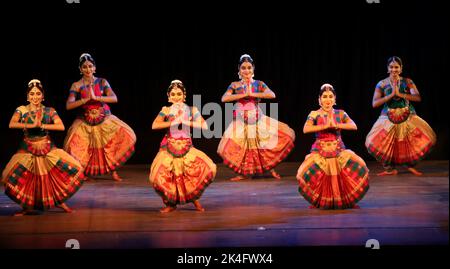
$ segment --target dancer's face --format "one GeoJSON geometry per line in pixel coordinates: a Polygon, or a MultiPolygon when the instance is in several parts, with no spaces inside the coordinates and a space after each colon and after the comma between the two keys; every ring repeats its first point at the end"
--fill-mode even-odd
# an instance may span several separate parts
{"type": "Polygon", "coordinates": [[[332,91],[331,91],[328,90],[323,92],[319,99],[319,103],[323,110],[328,111],[332,109],[335,104],[335,96],[332,91]]]}
{"type": "Polygon", "coordinates": [[[388,72],[391,76],[396,77],[398,77],[401,73],[402,72],[402,68],[397,62],[393,61],[388,66],[388,72]]]}
{"type": "Polygon", "coordinates": [[[85,61],[80,68],[80,70],[83,76],[87,77],[91,77],[95,74],[96,68],[96,67],[93,63],[89,61],[85,61]]]}
{"type": "Polygon", "coordinates": [[[179,103],[183,103],[185,98],[185,96],[182,89],[181,89],[177,87],[173,87],[169,94],[169,102],[174,103],[172,104],[179,103]]]}
{"type": "Polygon", "coordinates": [[[248,80],[252,78],[254,73],[254,69],[252,64],[248,62],[243,62],[240,67],[240,68],[239,72],[243,80],[248,80]]]}
{"type": "Polygon", "coordinates": [[[28,93],[28,94],[27,98],[30,103],[31,104],[36,106],[40,105],[43,99],[43,93],[37,87],[33,87],[28,93]]]}

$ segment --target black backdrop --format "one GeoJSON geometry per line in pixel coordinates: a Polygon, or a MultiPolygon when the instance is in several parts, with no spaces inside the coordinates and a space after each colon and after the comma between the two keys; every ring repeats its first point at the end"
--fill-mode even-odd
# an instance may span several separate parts
{"type": "MultiPolygon", "coordinates": [[[[249,53],[255,59],[255,78],[263,81],[276,93],[279,106],[279,118],[296,131],[296,147],[286,161],[301,162],[312,144],[314,136],[301,133],[305,119],[310,110],[317,109],[317,95],[320,85],[326,82],[333,84],[337,92],[337,107],[345,110],[358,125],[358,131],[343,133],[346,145],[368,161],[373,159],[365,152],[364,139],[381,111],[370,106],[376,82],[386,77],[386,59],[395,54],[404,61],[404,76],[412,78],[422,95],[422,102],[415,105],[419,115],[429,123],[438,135],[438,144],[428,159],[448,159],[447,84],[449,53],[449,26],[443,7],[428,1],[397,2],[380,0],[380,4],[368,4],[365,0],[286,3],[278,1],[269,3],[239,2],[186,2],[106,1],[80,0],[80,4],[69,4],[64,0],[53,1],[15,2],[13,6],[2,8],[9,17],[2,17],[2,104],[0,108],[0,128],[1,142],[0,165],[4,166],[16,149],[22,134],[20,130],[8,130],[8,123],[15,107],[26,103],[26,83],[33,78],[41,79],[46,90],[45,104],[56,108],[64,122],[67,130],[75,117],[75,111],[65,111],[65,103],[71,83],[79,79],[78,58],[82,52],[90,52],[97,63],[97,75],[107,79],[118,96],[120,103],[111,105],[114,114],[129,124],[135,131],[138,138],[135,154],[128,163],[151,163],[158,149],[163,131],[151,131],[151,123],[163,105],[167,104],[166,89],[171,80],[177,78],[185,83],[188,93],[188,103],[192,103],[192,94],[201,94],[203,103],[218,102],[231,81],[237,80],[237,63],[240,54],[249,53]]],[[[194,139],[195,147],[204,151],[216,162],[222,161],[216,152],[219,139],[194,139]]],[[[53,139],[61,148],[66,132],[53,132],[53,139]]]]}

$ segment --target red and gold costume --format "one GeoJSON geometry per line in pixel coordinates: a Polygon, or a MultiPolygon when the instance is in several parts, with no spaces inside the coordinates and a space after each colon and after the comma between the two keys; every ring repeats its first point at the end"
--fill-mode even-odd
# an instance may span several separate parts
{"type": "MultiPolygon", "coordinates": [[[[364,161],[352,151],[345,148],[339,129],[328,129],[315,133],[316,140],[311,149],[311,153],[305,157],[304,161],[299,168],[297,174],[297,179],[299,183],[299,191],[303,197],[315,207],[327,209],[341,209],[354,207],[358,201],[362,199],[369,188],[369,171],[364,161]]],[[[307,124],[312,125],[323,125],[327,120],[327,113],[320,110],[310,112],[307,119],[307,124]]],[[[335,123],[346,123],[352,121],[347,114],[342,110],[334,110],[333,113],[335,123]]]]}
{"type": "MultiPolygon", "coordinates": [[[[170,128],[160,144],[160,149],[151,165],[149,180],[155,190],[162,198],[166,205],[174,206],[191,202],[198,200],[206,188],[212,181],[216,174],[216,166],[212,160],[205,154],[201,151],[193,147],[192,141],[188,127],[180,130],[177,128],[170,128]]],[[[190,109],[184,104],[174,104],[170,108],[164,107],[159,114],[167,122],[171,121],[176,117],[184,117],[187,121],[191,116],[190,109]]],[[[198,111],[192,117],[194,120],[201,116],[198,111]]]]}
{"type": "MultiPolygon", "coordinates": [[[[82,113],[74,122],[68,131],[63,148],[83,164],[85,174],[94,176],[107,174],[118,169],[122,165],[131,157],[134,152],[134,146],[136,142],[136,136],[133,130],[124,122],[112,114],[108,105],[98,101],[90,100],[82,106],[82,113]]],[[[109,83],[104,79],[100,78],[96,78],[94,82],[94,94],[97,96],[103,96],[106,91],[110,88],[109,83]]],[[[87,98],[89,94],[89,89],[84,84],[81,87],[71,90],[70,94],[77,98],[87,98]]]]}
{"type": "MultiPolygon", "coordinates": [[[[295,133],[289,126],[265,115],[258,105],[260,99],[247,97],[238,101],[233,112],[233,120],[224,133],[217,150],[218,154],[223,158],[225,164],[239,174],[246,175],[262,174],[266,171],[270,170],[280,163],[291,151],[294,147],[295,133]]],[[[232,83],[227,89],[233,94],[246,93],[247,87],[251,87],[251,91],[255,93],[261,93],[268,89],[267,85],[263,81],[253,80],[248,86],[241,81],[232,83]]]]}
{"type": "MultiPolygon", "coordinates": [[[[25,130],[23,139],[16,154],[11,159],[2,173],[2,180],[5,185],[5,194],[25,209],[32,210],[45,210],[59,205],[63,203],[79,190],[84,181],[83,169],[81,165],[78,161],[63,150],[56,147],[51,140],[48,132],[39,128],[34,128],[25,130]]],[[[27,106],[21,106],[16,109],[16,113],[20,114],[20,123],[32,124],[36,118],[36,112],[28,110],[27,106]]],[[[42,124],[53,124],[57,113],[53,108],[41,106],[43,114],[42,120],[42,124]]]]}

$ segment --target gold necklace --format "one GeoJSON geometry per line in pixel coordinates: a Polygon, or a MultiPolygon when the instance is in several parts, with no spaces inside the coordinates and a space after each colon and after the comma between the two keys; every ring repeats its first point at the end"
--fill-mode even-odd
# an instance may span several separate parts
{"type": "Polygon", "coordinates": [[[36,110],[31,110],[31,104],[30,104],[26,106],[28,111],[28,116],[23,120],[26,122],[27,122],[29,118],[33,120],[34,123],[36,120],[37,114],[39,110],[41,110],[43,114],[43,106],[41,103],[39,106],[36,110]]]}
{"type": "Polygon", "coordinates": [[[88,84],[86,84],[86,80],[87,81],[83,76],[82,81],[83,79],[83,84],[85,88],[86,89],[87,89],[87,85],[89,85],[90,86],[92,90],[94,90],[95,78],[96,77],[92,77],[92,80],[88,81],[88,84]]]}
{"type": "Polygon", "coordinates": [[[34,110],[30,109],[32,108],[32,105],[30,104],[27,105],[27,110],[30,112],[35,112],[35,114],[38,110],[42,109],[43,105],[42,104],[38,104],[40,105],[34,110]]]}
{"type": "MultiPolygon", "coordinates": [[[[400,83],[401,79],[399,76],[398,78],[395,84],[397,84],[394,86],[397,86],[400,90],[400,83]]],[[[391,88],[394,92],[395,89],[393,85],[392,80],[393,79],[389,78],[389,83],[391,87],[391,88]]]]}

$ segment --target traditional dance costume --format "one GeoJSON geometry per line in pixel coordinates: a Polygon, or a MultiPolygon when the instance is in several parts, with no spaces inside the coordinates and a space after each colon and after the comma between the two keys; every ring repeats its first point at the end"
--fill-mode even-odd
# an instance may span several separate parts
{"type": "MultiPolygon", "coordinates": [[[[289,126],[265,115],[258,105],[261,99],[257,98],[246,97],[237,101],[233,114],[233,120],[226,130],[219,144],[217,153],[223,158],[225,164],[239,174],[246,175],[262,174],[266,171],[270,170],[280,163],[290,152],[294,148],[295,132],[289,126]]],[[[241,81],[232,83],[227,89],[234,94],[241,94],[247,92],[247,87],[251,87],[251,91],[255,93],[261,93],[269,89],[265,83],[257,80],[254,80],[248,85],[241,81]]]]}
{"type": "MultiPolygon", "coordinates": [[[[299,168],[297,174],[297,179],[299,183],[299,191],[303,197],[315,207],[326,209],[341,209],[354,207],[359,200],[361,200],[369,188],[369,171],[364,161],[351,150],[346,149],[341,137],[341,133],[339,129],[327,129],[316,133],[315,132],[316,140],[311,149],[311,153],[305,157],[304,161],[299,168]]],[[[309,113],[307,120],[312,125],[323,125],[326,121],[327,113],[320,110],[309,113]]],[[[336,123],[346,123],[350,121],[349,116],[342,110],[334,110],[334,119],[336,123]]]]}
{"type": "MultiPolygon", "coordinates": [[[[5,194],[25,209],[30,210],[46,210],[63,203],[75,193],[80,188],[84,181],[84,177],[81,164],[78,161],[63,150],[56,147],[51,140],[48,132],[40,128],[24,129],[24,137],[17,152],[11,159],[2,173],[2,180],[5,185],[5,194]]],[[[32,124],[36,118],[36,112],[28,110],[27,106],[20,106],[15,111],[20,114],[20,123],[25,123],[32,124]]],[[[42,120],[42,124],[52,124],[58,113],[52,108],[42,106],[43,115],[42,120]]]]}
{"type": "MultiPolygon", "coordinates": [[[[174,128],[170,128],[160,144],[160,149],[151,165],[149,180],[155,190],[162,198],[165,204],[173,207],[179,204],[183,204],[193,202],[200,198],[205,189],[212,181],[216,174],[216,165],[207,155],[193,147],[192,140],[190,134],[189,128],[185,127],[181,130],[174,128]]],[[[185,104],[175,104],[170,107],[163,107],[159,115],[163,117],[166,122],[172,121],[176,116],[180,116],[189,121],[191,113],[185,104]]],[[[194,121],[202,115],[197,111],[192,117],[194,121]]]]}
{"type": "MultiPolygon", "coordinates": [[[[90,100],[82,106],[82,112],[69,129],[64,145],[64,149],[80,161],[84,168],[84,174],[94,176],[107,174],[118,169],[122,165],[131,157],[134,152],[134,146],[136,142],[136,136],[133,130],[125,123],[112,114],[108,105],[98,101],[90,100]]],[[[94,82],[94,94],[101,97],[110,86],[106,80],[101,78],[96,78],[94,82]]],[[[80,87],[69,91],[77,98],[88,98],[90,89],[85,84],[80,87]]]]}
{"type": "MultiPolygon", "coordinates": [[[[411,103],[407,100],[396,96],[384,104],[381,114],[369,133],[366,138],[365,146],[367,147],[369,153],[382,163],[385,169],[391,169],[397,165],[404,165],[412,167],[425,157],[436,143],[436,135],[430,126],[422,119],[417,115],[415,110],[411,103]]],[[[410,94],[409,89],[415,88],[413,81],[407,78],[401,78],[399,82],[399,91],[403,94],[410,94]]],[[[387,96],[392,93],[393,88],[388,77],[378,83],[376,87],[380,90],[387,96]]]]}

